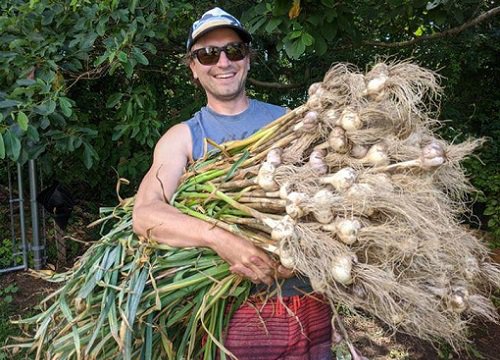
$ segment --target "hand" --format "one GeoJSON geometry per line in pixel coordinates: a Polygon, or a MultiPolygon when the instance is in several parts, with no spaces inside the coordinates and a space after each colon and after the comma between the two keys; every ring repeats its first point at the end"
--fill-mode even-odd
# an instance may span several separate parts
{"type": "Polygon", "coordinates": [[[224,237],[218,239],[212,247],[222,258],[230,264],[230,271],[236,274],[246,277],[256,284],[264,283],[270,286],[273,282],[273,276],[275,273],[276,264],[265,251],[252,244],[249,240],[244,239],[233,234],[226,232],[224,237]]]}
{"type": "Polygon", "coordinates": [[[276,276],[279,278],[287,279],[293,277],[294,275],[294,273],[292,269],[287,268],[284,266],[280,264],[276,267],[276,276]]]}

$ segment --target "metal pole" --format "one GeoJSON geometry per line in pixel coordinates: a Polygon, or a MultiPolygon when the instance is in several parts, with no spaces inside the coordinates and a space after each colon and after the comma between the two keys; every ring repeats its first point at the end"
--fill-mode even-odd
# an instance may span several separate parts
{"type": "Polygon", "coordinates": [[[7,167],[8,180],[9,192],[9,206],[10,218],[11,236],[13,244],[16,240],[16,233],[14,225],[14,208],[13,203],[19,200],[19,199],[14,200],[13,195],[13,186],[12,181],[11,168],[10,163],[7,167]]]}
{"type": "Polygon", "coordinates": [[[30,203],[32,223],[32,247],[34,258],[34,266],[35,270],[41,270],[43,261],[41,254],[44,246],[40,246],[39,231],[39,214],[37,200],[36,201],[37,193],[35,163],[33,159],[28,160],[29,185],[30,187],[30,203]]]}
{"type": "Polygon", "coordinates": [[[22,169],[21,164],[17,163],[18,190],[19,215],[21,239],[23,250],[23,263],[25,271],[28,267],[28,261],[27,254],[28,250],[26,238],[25,222],[24,209],[23,183],[22,180],[22,169]]]}

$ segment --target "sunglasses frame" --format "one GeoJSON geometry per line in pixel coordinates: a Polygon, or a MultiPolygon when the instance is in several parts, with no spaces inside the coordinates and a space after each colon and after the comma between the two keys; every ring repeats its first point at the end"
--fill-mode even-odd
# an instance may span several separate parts
{"type": "Polygon", "coordinates": [[[190,56],[193,59],[197,59],[200,64],[205,65],[214,65],[218,62],[220,58],[220,53],[224,52],[229,61],[240,61],[249,55],[250,51],[248,43],[242,42],[233,42],[221,47],[213,46],[208,46],[204,47],[191,51],[190,56]],[[207,56],[214,56],[208,53],[215,50],[216,54],[215,62],[210,61],[205,63],[200,60],[199,53],[205,51],[207,56]],[[228,48],[234,48],[239,50],[243,56],[241,59],[231,59],[232,55],[228,53],[228,48]]]}

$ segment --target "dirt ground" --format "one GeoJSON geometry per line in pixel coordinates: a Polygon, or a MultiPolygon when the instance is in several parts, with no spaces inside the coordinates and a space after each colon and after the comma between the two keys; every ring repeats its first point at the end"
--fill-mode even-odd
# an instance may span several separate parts
{"type": "MultiPolygon", "coordinates": [[[[468,349],[469,353],[457,354],[445,346],[439,349],[433,348],[430,344],[415,338],[400,334],[391,336],[375,321],[353,315],[342,318],[348,332],[356,347],[363,355],[372,360],[392,359],[407,360],[453,359],[458,360],[495,360],[500,358],[500,325],[491,323],[477,323],[472,327],[471,345],[468,349]]],[[[17,284],[18,290],[13,296],[13,316],[24,316],[31,312],[41,299],[57,289],[57,285],[45,281],[33,276],[27,272],[16,272],[0,275],[0,288],[13,284],[17,284]]],[[[500,251],[497,251],[496,256],[500,257],[500,251]]]]}

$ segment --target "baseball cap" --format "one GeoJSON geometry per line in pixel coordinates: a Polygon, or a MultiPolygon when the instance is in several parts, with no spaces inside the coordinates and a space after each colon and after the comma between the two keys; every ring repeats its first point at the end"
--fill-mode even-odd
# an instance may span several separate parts
{"type": "Polygon", "coordinates": [[[194,22],[191,27],[188,39],[186,45],[188,52],[194,43],[203,35],[217,28],[230,28],[236,31],[243,41],[247,43],[250,43],[252,39],[251,35],[245,30],[239,20],[230,14],[218,7],[216,7],[202,14],[201,18],[194,22]]]}

